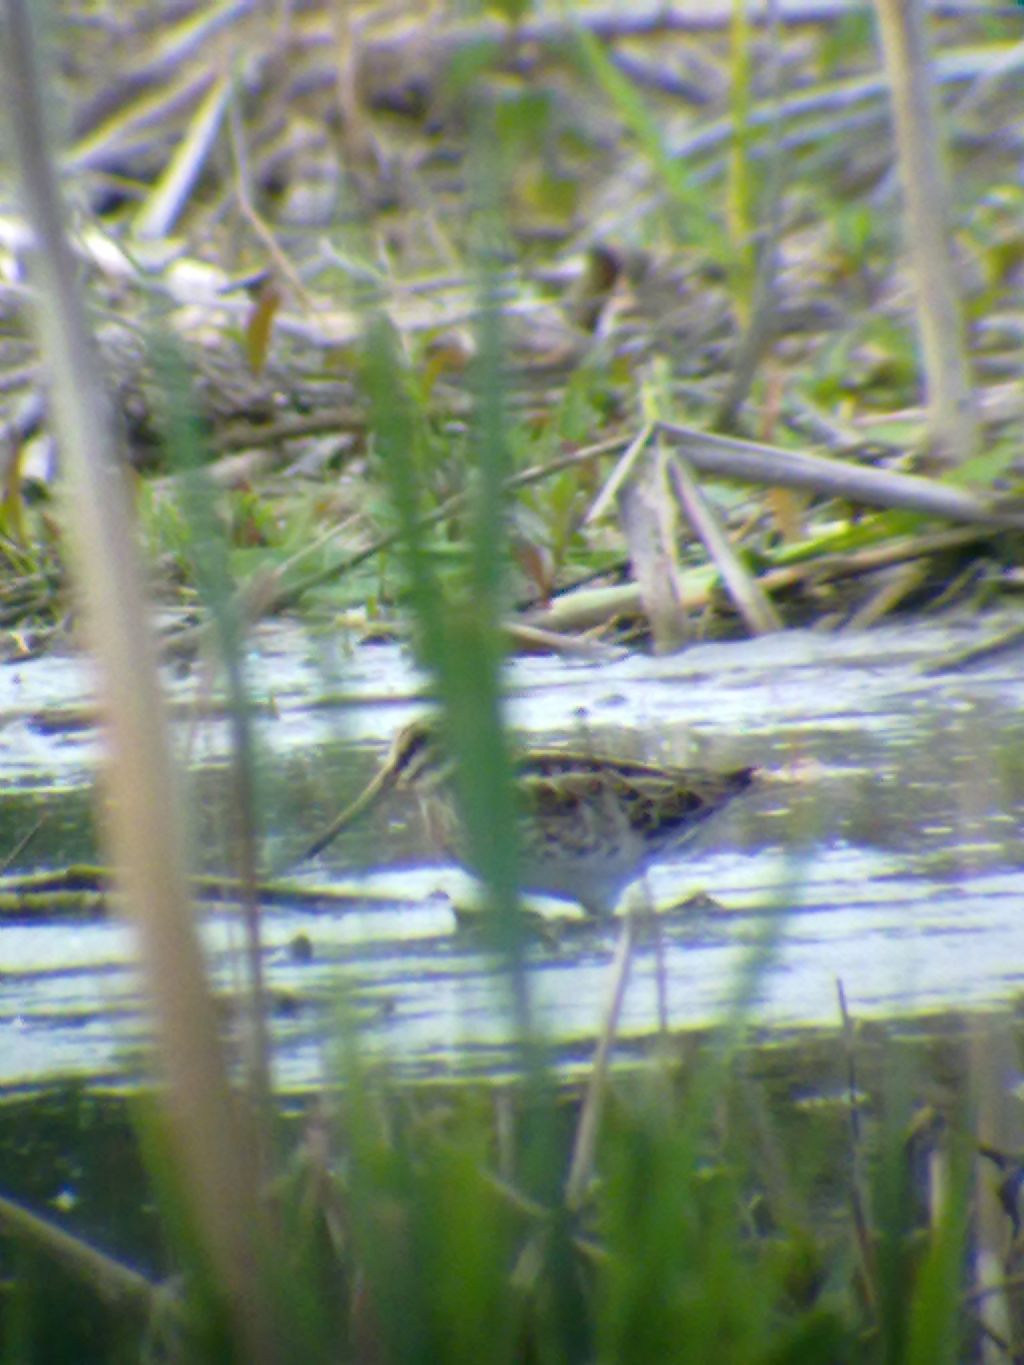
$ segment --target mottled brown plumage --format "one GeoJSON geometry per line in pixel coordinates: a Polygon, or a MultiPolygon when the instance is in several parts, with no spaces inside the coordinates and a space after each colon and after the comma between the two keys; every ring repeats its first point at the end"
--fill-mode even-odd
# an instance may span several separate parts
{"type": "MultiPolygon", "coordinates": [[[[527,749],[516,760],[515,779],[522,810],[520,835],[523,888],[576,900],[592,915],[610,912],[626,888],[651,864],[687,842],[699,826],[752,784],[755,769],[741,768],[718,774],[703,769],[667,767],[564,749],[527,749]]],[[[358,797],[302,855],[308,858],[321,851],[339,832],[394,788],[407,788],[418,797],[431,840],[456,860],[465,864],[465,848],[450,779],[452,766],[443,753],[434,727],[418,720],[399,732],[379,773],[358,797]]]]}

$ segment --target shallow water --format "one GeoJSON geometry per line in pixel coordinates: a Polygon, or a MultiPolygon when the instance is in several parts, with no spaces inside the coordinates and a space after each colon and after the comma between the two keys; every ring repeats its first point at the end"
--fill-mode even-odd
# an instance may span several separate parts
{"type": "MultiPolygon", "coordinates": [[[[802,631],[739,644],[699,646],[673,658],[632,657],[592,663],[528,658],[510,668],[511,719],[522,732],[547,740],[582,737],[597,748],[664,761],[759,765],[767,774],[757,791],[714,821],[680,860],[659,865],[637,893],[660,905],[700,888],[715,897],[711,909],[668,913],[639,931],[619,1030],[625,1046],[667,1027],[706,1025],[736,1003],[752,952],[762,955],[752,995],[752,1020],[772,1029],[835,1022],[839,979],[857,1017],[901,1015],[1013,1002],[1024,979],[1020,813],[1024,794],[1020,652],[931,677],[922,666],[995,630],[991,621],[897,626],[842,638],[802,631]]],[[[333,847],[298,879],[350,899],[267,907],[264,924],[280,1083],[304,1087],[331,1069],[324,1041],[343,994],[364,1020],[366,1046],[414,1072],[499,1070],[511,1057],[504,984],[476,935],[455,932],[450,895],[466,900],[466,880],[453,869],[429,866],[421,829],[396,801],[333,847]]],[[[397,645],[333,650],[286,626],[258,632],[250,664],[272,865],[288,860],[375,768],[384,742],[419,709],[420,680],[397,645]]],[[[131,969],[131,935],[120,923],[4,923],[0,957],[0,1084],[37,1081],[60,1073],[122,1078],[146,1038],[131,969]]],[[[89,807],[98,740],[88,718],[87,670],[72,661],[41,660],[0,669],[0,760],[4,846],[11,849],[40,817],[43,826],[10,871],[94,857],[89,807]]],[[[555,907],[563,933],[529,947],[529,990],[537,1024],[563,1066],[588,1059],[610,988],[610,964],[621,925],[574,931],[571,908],[555,907]]],[[[168,686],[178,708],[177,735],[189,768],[199,861],[208,868],[227,867],[222,803],[228,735],[223,720],[195,720],[192,680],[177,677],[168,686]]],[[[204,931],[224,990],[236,979],[237,926],[230,911],[208,911],[204,931]]]]}

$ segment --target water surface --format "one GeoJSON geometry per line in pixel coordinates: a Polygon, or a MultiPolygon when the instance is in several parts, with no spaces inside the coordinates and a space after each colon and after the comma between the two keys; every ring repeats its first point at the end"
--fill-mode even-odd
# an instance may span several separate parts
{"type": "MultiPolygon", "coordinates": [[[[888,627],[843,638],[801,631],[744,643],[696,646],[672,658],[632,657],[591,662],[527,658],[510,667],[511,719],[526,737],[574,742],[657,761],[759,765],[767,774],[758,790],[714,821],[693,847],[656,868],[637,894],[659,906],[703,889],[716,903],[701,911],[668,913],[639,933],[619,1030],[626,1048],[661,1029],[707,1025],[735,1002],[751,953],[761,954],[752,1005],[753,1022],[777,1030],[835,1023],[837,980],[857,1017],[884,1017],[1013,1003],[1024,974],[1024,921],[1021,914],[1022,690],[1019,651],[934,675],[927,666],[997,628],[992,621],[888,627]]],[[[366,1021],[366,1045],[401,1067],[428,1072],[498,1068],[510,1058],[504,982],[477,936],[456,931],[452,903],[468,897],[465,877],[432,862],[414,811],[394,801],[301,872],[302,883],[331,893],[317,902],[268,905],[264,927],[280,1081],[301,1088],[331,1068],[326,1046],[341,997],[366,1021]]],[[[327,646],[288,626],[260,629],[249,661],[271,865],[279,865],[311,838],[373,771],[392,732],[423,708],[422,683],[399,646],[327,646]]],[[[0,957],[0,1084],[70,1073],[96,1078],[128,1075],[146,1035],[131,967],[131,935],[119,922],[5,922],[0,957]]],[[[85,666],[70,660],[37,660],[0,670],[0,758],[4,846],[12,849],[38,821],[40,828],[11,871],[94,857],[90,801],[97,755],[85,666]]],[[[571,906],[550,909],[564,927],[529,948],[530,993],[539,1026],[564,1064],[588,1059],[610,989],[610,964],[621,925],[579,930],[571,906]]],[[[225,813],[227,725],[195,707],[196,684],[187,677],[168,677],[181,752],[188,765],[197,860],[211,870],[229,866],[225,813]]],[[[206,909],[204,932],[224,991],[237,979],[238,927],[230,910],[206,909]]]]}

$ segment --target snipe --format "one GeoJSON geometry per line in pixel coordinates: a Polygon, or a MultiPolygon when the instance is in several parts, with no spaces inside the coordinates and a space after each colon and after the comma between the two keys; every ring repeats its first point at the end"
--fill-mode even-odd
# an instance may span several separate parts
{"type": "MultiPolygon", "coordinates": [[[[523,889],[576,900],[592,916],[610,913],[627,887],[652,864],[686,843],[703,823],[751,785],[756,769],[741,768],[719,773],[697,768],[665,767],[573,750],[530,748],[516,760],[515,779],[522,812],[520,838],[523,889]]],[[[418,797],[431,841],[465,866],[465,855],[448,762],[434,726],[417,720],[399,731],[381,769],[361,793],[303,853],[302,861],[320,852],[347,826],[394,789],[407,789],[418,797]]]]}

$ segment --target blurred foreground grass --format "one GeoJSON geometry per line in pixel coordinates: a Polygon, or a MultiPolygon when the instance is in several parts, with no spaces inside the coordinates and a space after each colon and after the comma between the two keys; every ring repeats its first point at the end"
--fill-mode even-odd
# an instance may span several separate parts
{"type": "MultiPolygon", "coordinates": [[[[429,386],[386,307],[392,299],[378,274],[359,271],[357,326],[348,357],[366,415],[365,442],[379,514],[386,524],[416,647],[445,711],[466,831],[489,896],[495,1008],[511,1011],[522,1046],[515,1084],[429,1093],[372,1067],[341,999],[328,1088],[313,1100],[298,1138],[277,1123],[261,976],[258,810],[247,727],[241,619],[233,610],[233,564],[199,482],[168,517],[211,631],[211,650],[228,677],[236,734],[237,871],[249,889],[243,978],[249,1025],[240,1060],[224,1049],[184,891],[186,863],[129,501],[113,453],[118,445],[61,225],[53,163],[42,135],[42,85],[27,39],[25,5],[10,4],[6,72],[19,75],[12,125],[27,214],[37,239],[36,311],[70,489],[62,523],[89,644],[97,663],[110,742],[104,820],[120,901],[137,930],[153,1018],[155,1084],[137,1104],[139,1137],[161,1218],[160,1282],[59,1233],[24,1209],[0,1204],[5,1229],[2,1348],[8,1360],[475,1362],[492,1361],[932,1362],[980,1358],[981,1344],[1013,1354],[1015,1281],[990,1278],[1000,1228],[972,1187],[975,1133],[981,1130],[1011,1189],[1018,1168],[973,1120],[991,1121],[1004,1090],[1000,1023],[980,1027],[972,1097],[957,1094],[940,1119],[911,1106],[915,1078],[890,1067],[875,1123],[863,1121],[851,1040],[846,1137],[784,1124],[762,1108],[738,1061],[758,974],[772,949],[771,931],[738,980],[734,1012],[682,1067],[666,1051],[628,1075],[612,1075],[616,1015],[611,1008],[584,1092],[567,1096],[546,1067],[521,952],[515,814],[502,726],[501,673],[516,531],[507,488],[531,428],[517,413],[506,266],[512,159],[532,106],[520,90],[513,119],[486,52],[465,63],[467,226],[458,262],[468,307],[455,441],[430,406],[429,386]],[[87,1288],[74,1313],[53,1309],[50,1263],[87,1288]],[[440,556],[433,535],[449,513],[458,519],[458,554],[440,556]]],[[[687,211],[709,284],[727,282],[726,312],[749,318],[756,298],[751,253],[753,168],[733,166],[734,235],[696,209],[701,193],[664,149],[656,120],[591,41],[579,57],[655,169],[661,210],[687,211]]],[[[567,422],[589,427],[614,404],[584,364],[571,377],[544,438],[554,450],[567,422]]],[[[204,463],[202,425],[179,422],[189,403],[165,380],[161,441],[180,466],[204,463]]],[[[645,421],[664,418],[681,377],[647,354],[639,398],[645,421]]],[[[579,487],[554,493],[548,510],[552,542],[570,544],[579,487]]],[[[901,396],[911,373],[907,335],[900,332],[879,371],[901,396]]],[[[608,998],[624,981],[636,926],[625,920],[608,998]]],[[[589,358],[630,386],[629,349],[589,358]]],[[[835,234],[861,251],[874,225],[846,218],[835,234]]],[[[746,93],[737,86],[733,111],[742,118],[746,93]]]]}

